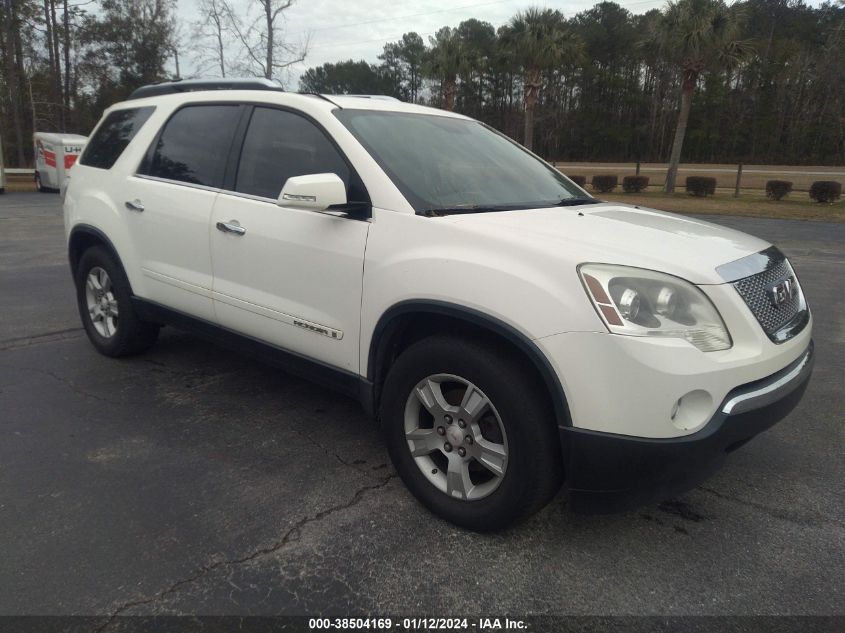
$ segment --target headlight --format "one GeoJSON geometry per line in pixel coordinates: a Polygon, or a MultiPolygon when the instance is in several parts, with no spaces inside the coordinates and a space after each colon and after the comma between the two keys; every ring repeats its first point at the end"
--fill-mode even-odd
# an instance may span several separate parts
{"type": "Polygon", "coordinates": [[[730,336],[718,312],[706,295],[694,285],[677,277],[645,269],[605,264],[583,264],[578,269],[589,296],[611,333],[635,336],[658,336],[684,339],[702,351],[707,352],[728,349],[732,344],[730,336]]]}

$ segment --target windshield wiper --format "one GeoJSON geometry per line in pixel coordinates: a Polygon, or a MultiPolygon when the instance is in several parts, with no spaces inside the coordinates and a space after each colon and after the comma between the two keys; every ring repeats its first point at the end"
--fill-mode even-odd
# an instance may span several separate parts
{"type": "Polygon", "coordinates": [[[557,202],[554,206],[566,207],[569,206],[575,206],[601,203],[603,201],[592,198],[577,197],[575,198],[571,198],[563,199],[557,202]]]}
{"type": "Polygon", "coordinates": [[[554,202],[540,202],[516,204],[486,205],[463,205],[451,207],[430,208],[417,212],[421,215],[428,217],[439,217],[456,214],[465,214],[480,213],[558,207],[574,206],[601,203],[602,201],[592,198],[582,198],[570,198],[564,199],[554,202]]]}
{"type": "Polygon", "coordinates": [[[465,214],[506,211],[520,209],[525,207],[519,205],[466,205],[462,206],[433,208],[423,210],[418,213],[427,217],[438,217],[455,214],[465,214]]]}

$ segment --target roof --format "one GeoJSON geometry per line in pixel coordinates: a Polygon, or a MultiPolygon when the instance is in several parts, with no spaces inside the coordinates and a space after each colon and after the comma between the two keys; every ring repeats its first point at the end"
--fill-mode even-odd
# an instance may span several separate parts
{"type": "Polygon", "coordinates": [[[33,137],[50,143],[59,144],[83,144],[87,142],[88,137],[82,135],[65,133],[34,132],[33,137]]]}
{"type": "Polygon", "coordinates": [[[403,102],[394,98],[378,95],[319,95],[342,109],[357,109],[413,113],[445,116],[457,118],[468,118],[457,113],[421,105],[403,102]]]}
{"type": "Polygon", "coordinates": [[[127,100],[131,100],[154,96],[188,92],[216,90],[259,90],[284,92],[283,88],[270,80],[264,79],[249,79],[238,78],[234,79],[194,79],[184,80],[180,79],[150,84],[139,88],[132,92],[127,100]]]}
{"type": "MultiPolygon", "coordinates": [[[[306,109],[320,107],[326,110],[353,109],[415,113],[461,118],[467,118],[462,115],[434,108],[404,102],[386,95],[340,95],[286,92],[274,82],[264,79],[223,79],[199,80],[181,80],[148,85],[134,91],[124,104],[133,106],[150,105],[167,102],[182,103],[190,96],[190,100],[196,102],[208,101],[261,102],[273,103],[306,109]]],[[[110,110],[122,104],[115,104],[110,110]]]]}

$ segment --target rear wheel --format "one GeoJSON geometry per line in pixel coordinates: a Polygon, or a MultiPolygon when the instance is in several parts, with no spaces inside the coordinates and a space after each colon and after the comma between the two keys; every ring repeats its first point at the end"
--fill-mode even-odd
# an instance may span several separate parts
{"type": "Polygon", "coordinates": [[[35,177],[35,182],[36,190],[41,193],[45,193],[46,189],[43,187],[40,175],[37,171],[35,177]]]}
{"type": "Polygon", "coordinates": [[[105,355],[115,357],[130,355],[144,351],[154,344],[158,336],[159,326],[140,320],[132,308],[130,285],[123,270],[106,248],[95,246],[85,251],[80,260],[76,275],[77,298],[80,315],[89,339],[98,351],[105,355]]]}
{"type": "Polygon", "coordinates": [[[393,462],[410,491],[433,512],[458,525],[480,531],[502,528],[544,506],[559,489],[562,478],[560,451],[552,412],[544,392],[536,386],[529,368],[506,352],[476,342],[448,337],[433,337],[414,344],[396,360],[384,384],[381,409],[381,418],[393,462]]]}

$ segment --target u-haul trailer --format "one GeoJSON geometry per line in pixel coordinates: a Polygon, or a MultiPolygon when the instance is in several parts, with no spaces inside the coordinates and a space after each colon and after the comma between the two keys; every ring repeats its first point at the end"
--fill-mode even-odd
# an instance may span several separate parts
{"type": "Polygon", "coordinates": [[[50,133],[36,132],[33,136],[35,159],[35,180],[36,188],[40,191],[47,191],[58,192],[65,179],[67,173],[75,163],[82,151],[87,141],[87,137],[73,134],[50,133]]]}

